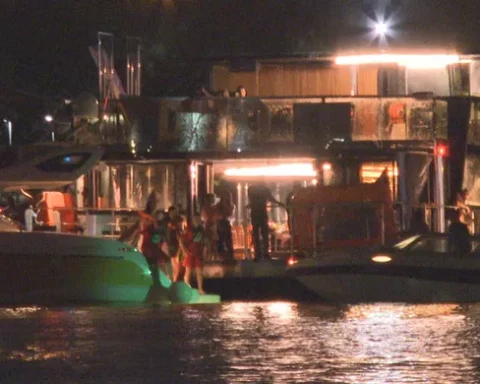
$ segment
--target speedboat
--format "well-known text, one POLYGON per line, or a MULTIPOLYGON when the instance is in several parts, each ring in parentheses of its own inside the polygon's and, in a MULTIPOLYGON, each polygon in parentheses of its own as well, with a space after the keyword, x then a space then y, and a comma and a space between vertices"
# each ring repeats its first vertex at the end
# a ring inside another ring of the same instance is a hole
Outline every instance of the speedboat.
POLYGON ((145 302, 153 282, 149 268, 144 257, 137 249, 114 240, 51 232, 0 232, 0 264, 0 304, 70 303, 145 302))
MULTIPOLYGON (((216 295, 199 295, 197 291, 184 283, 172 283, 162 271, 154 278, 143 254, 136 248, 116 240, 70 233, 39 231, 25 231, 22 226, 0 214, 0 305, 25 304, 87 303, 137 303, 152 302, 165 304, 172 303, 219 303, 220 297, 216 295)), ((2 169, 2 177, 0 181, 0 191, 15 191, 21 189, 41 190, 62 187, 74 181, 94 166, 101 158, 103 151, 99 148, 84 148, 66 148, 23 163, 2 169)))
POLYGON ((337 303, 389 302, 428 303, 464 302, 480 302, 480 237, 474 236, 470 237, 471 252, 460 252, 453 250, 449 234, 431 233, 422 235, 411 236, 389 247, 381 247, 337 249, 319 253, 312 258, 300 260, 289 265, 287 273, 293 275, 303 285, 318 295, 321 299, 337 303))

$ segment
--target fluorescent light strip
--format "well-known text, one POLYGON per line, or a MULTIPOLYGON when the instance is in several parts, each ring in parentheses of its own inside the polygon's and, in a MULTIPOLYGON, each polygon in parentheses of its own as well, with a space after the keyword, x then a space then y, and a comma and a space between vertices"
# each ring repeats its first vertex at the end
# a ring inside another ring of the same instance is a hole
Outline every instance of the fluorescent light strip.
POLYGON ((317 174, 312 164, 306 163, 296 163, 294 164, 283 164, 272 166, 237 168, 230 168, 225 170, 224 173, 226 176, 241 177, 261 177, 268 176, 273 177, 278 176, 315 177, 317 174))
POLYGON ((362 55, 340 56, 336 57, 335 62, 338 65, 350 65, 373 64, 396 64, 410 68, 441 68, 453 63, 465 62, 465 60, 460 60, 459 55, 453 54, 433 54, 429 55, 399 54, 375 54, 371 55, 362 55))

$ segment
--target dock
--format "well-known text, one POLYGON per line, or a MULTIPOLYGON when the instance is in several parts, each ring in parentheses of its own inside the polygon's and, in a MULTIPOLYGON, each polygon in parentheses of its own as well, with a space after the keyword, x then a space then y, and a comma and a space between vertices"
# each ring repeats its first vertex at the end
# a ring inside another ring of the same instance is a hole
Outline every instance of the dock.
MULTIPOLYGON (((286 275, 286 259, 281 257, 267 260, 237 260, 233 265, 227 265, 220 261, 206 261, 203 272, 204 278, 204 288, 206 292, 221 295, 222 301, 241 300, 255 301, 270 300, 278 300, 307 301, 318 300, 317 296, 305 288, 295 279, 286 275)), ((192 282, 196 281, 193 277, 192 282)))

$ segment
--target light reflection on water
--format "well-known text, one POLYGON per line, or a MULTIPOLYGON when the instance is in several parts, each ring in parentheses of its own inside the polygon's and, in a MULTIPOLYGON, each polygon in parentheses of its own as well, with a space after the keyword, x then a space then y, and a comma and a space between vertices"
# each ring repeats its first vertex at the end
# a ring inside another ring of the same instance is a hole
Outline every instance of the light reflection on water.
POLYGON ((0 309, 0 382, 26 382, 182 383, 206 382, 211 383, 271 382, 384 383, 480 383, 480 341, 480 305, 414 305, 384 304, 349 306, 338 308, 320 305, 279 302, 261 303, 233 302, 220 305, 159 307, 155 306, 131 307, 94 307, 49 309, 36 307, 13 309, 0 309))

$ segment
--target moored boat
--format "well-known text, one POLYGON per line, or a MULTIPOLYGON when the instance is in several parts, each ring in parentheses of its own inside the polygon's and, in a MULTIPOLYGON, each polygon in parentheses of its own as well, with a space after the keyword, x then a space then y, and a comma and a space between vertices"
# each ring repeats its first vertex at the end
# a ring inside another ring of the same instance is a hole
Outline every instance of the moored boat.
MULTIPOLYGON (((106 238, 69 233, 38 231, 24 231, 22 226, 0 214, 0 305, 20 304, 93 303, 141 303, 150 302, 166 304, 173 303, 191 304, 200 303, 219 303, 221 298, 217 295, 199 295, 197 291, 184 284, 174 284, 163 274, 159 273, 158 281, 154 281, 151 271, 143 254, 136 248, 119 241, 106 238)), ((100 148, 88 148, 65 148, 26 162, 2 169, 2 179, 0 183, 0 191, 15 191, 24 189, 37 190, 62 187, 75 180, 93 166, 99 159, 103 152, 100 148)), ((64 218, 59 214, 60 224, 63 225, 64 218)))
POLYGON ((452 248, 448 234, 436 234, 432 233, 410 237, 390 247, 358 248, 332 250, 320 253, 314 258, 300 260, 289 268, 288 273, 294 276, 305 286, 314 292, 323 300, 341 303, 376 302, 404 302, 417 303, 440 302, 480 302, 480 236, 471 237, 471 252, 460 253, 452 248))

